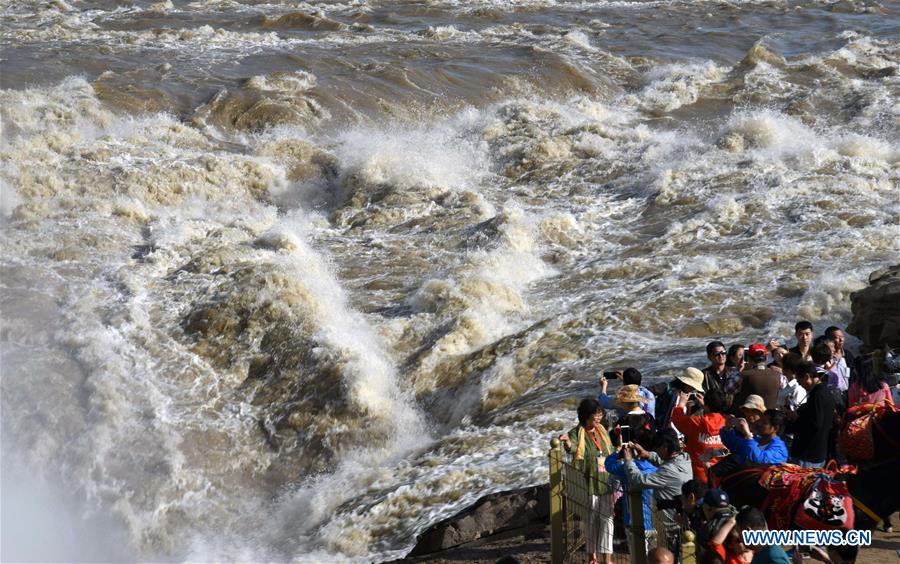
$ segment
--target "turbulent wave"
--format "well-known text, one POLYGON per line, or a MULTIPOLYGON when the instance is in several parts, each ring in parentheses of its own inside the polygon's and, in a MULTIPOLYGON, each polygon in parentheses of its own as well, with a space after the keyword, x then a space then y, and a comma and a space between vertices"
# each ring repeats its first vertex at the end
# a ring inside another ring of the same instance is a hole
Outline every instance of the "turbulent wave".
MULTIPOLYGON (((702 360, 702 345, 712 337, 737 341, 786 336, 799 316, 823 326, 848 319, 848 294, 862 286, 868 271, 900 257, 900 139, 897 135, 900 48, 880 22, 898 17, 888 6, 872 17, 854 2, 829 12, 827 34, 808 22, 828 7, 808 2, 786 16, 778 6, 717 4, 720 14, 683 3, 506 3, 136 3, 129 7, 57 3, 4 7, 5 75, 0 100, 3 127, 0 276, 4 477, 25 475, 35 498, 58 497, 60 515, 86 515, 85 537, 107 527, 125 540, 90 552, 61 541, 57 557, 204 560, 378 560, 401 556, 421 529, 488 492, 543 481, 546 438, 571 424, 573 403, 594 391, 596 371, 633 363, 653 379, 702 360), (709 18, 709 48, 670 22, 692 22, 709 18), (37 76, 26 62, 63 61, 37 76), (810 46, 799 51, 788 32, 805 33, 810 46)), ((9 545, 12 515, 3 504, 4 551, 28 557, 40 543, 9 545)))

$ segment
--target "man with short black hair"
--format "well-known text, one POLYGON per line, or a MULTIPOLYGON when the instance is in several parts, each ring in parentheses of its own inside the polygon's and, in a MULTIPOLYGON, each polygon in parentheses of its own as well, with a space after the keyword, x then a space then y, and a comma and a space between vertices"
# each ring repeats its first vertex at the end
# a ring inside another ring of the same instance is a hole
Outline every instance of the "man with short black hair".
MULTIPOLYGON (((641 386, 642 378, 641 372, 637 368, 629 367, 620 373, 623 386, 632 385, 637 385, 639 389, 639 395, 647 400, 645 411, 655 418, 655 395, 647 388, 641 386)), ((600 382, 601 393, 598 400, 604 409, 615 409, 620 419, 625 415, 625 411, 622 406, 616 403, 612 397, 607 394, 608 381, 605 377, 601 375, 600 382)))
POLYGON ((850 372, 844 360, 837 357, 837 343, 833 338, 826 335, 821 336, 818 344, 814 345, 813 350, 813 361, 816 366, 821 368, 826 372, 827 376, 826 380, 830 389, 844 396, 849 388, 850 372))
POLYGON ((813 327, 810 321, 799 321, 795 326, 795 336, 797 340, 797 345, 789 350, 800 355, 804 361, 811 361, 811 347, 813 339, 813 327))
POLYGON ((821 381, 821 375, 812 363, 806 362, 800 364, 796 374, 798 383, 807 391, 807 400, 797 411, 786 415, 789 421, 785 429, 794 435, 790 451, 790 461, 803 467, 823 467, 827 453, 829 434, 832 428, 835 405, 834 397, 825 383, 821 381))
POLYGON ((733 403, 734 397, 739 393, 742 383, 741 373, 746 366, 745 355, 745 346, 742 344, 732 344, 728 349, 726 356, 726 364, 723 390, 725 393, 727 407, 730 409, 733 403))
POLYGON ((788 458, 788 449, 778 434, 782 429, 784 422, 784 415, 776 409, 769 409, 751 426, 744 418, 734 418, 727 422, 720 432, 721 440, 741 465, 747 464, 770 465, 780 464, 786 462, 788 458))
MULTIPOLYGON (((769 545, 748 545, 747 547, 755 552, 750 564, 791 564, 791 561, 787 554, 780 546, 775 544, 769 545)), ((754 507, 746 506, 739 511, 736 517, 736 525, 741 534, 745 531, 755 530, 764 531, 768 529, 766 520, 764 514, 758 509, 754 507)))
POLYGON ((689 393, 682 393, 679 397, 679 402, 672 415, 672 424, 685 436, 685 450, 691 457, 693 477, 705 483, 708 482, 707 469, 727 454, 719 434, 720 430, 726 421, 725 413, 726 409, 724 392, 714 389, 706 394, 704 398, 696 397, 695 401, 699 402, 705 409, 702 415, 690 416, 688 412, 689 393))
POLYGON ((705 519, 700 506, 705 493, 708 489, 706 484, 696 479, 692 479, 682 485, 681 496, 681 504, 680 519, 683 526, 694 531, 698 531, 705 519))
POLYGON ((850 382, 841 378, 842 375, 835 371, 836 360, 834 356, 835 350, 835 343, 830 337, 821 336, 813 347, 812 353, 813 361, 816 371, 820 374, 823 385, 827 387, 834 400, 834 407, 833 422, 828 441, 828 450, 825 458, 834 458, 843 463, 843 456, 836 450, 837 434, 837 429, 843 425, 842 416, 847 406, 847 390, 850 382))
POLYGON ((727 354, 725 346, 721 341, 713 341, 707 344, 706 349, 707 357, 711 364, 702 371, 704 376, 703 385, 703 391, 708 392, 714 389, 719 389, 724 391, 727 370, 726 363, 726 358, 727 354))
POLYGON ((787 353, 782 360, 782 373, 785 379, 785 386, 779 391, 778 400, 778 408, 787 411, 795 411, 805 400, 806 396, 806 392, 799 384, 796 379, 796 375, 799 365, 803 362, 801 357, 795 353, 787 353))
POLYGON ((833 365, 834 356, 833 341, 821 338, 813 346, 810 353, 812 362, 816 368, 822 375, 822 379, 827 383, 828 379, 827 375, 833 365))
POLYGON ((680 498, 682 485, 692 478, 691 461, 687 453, 682 451, 680 440, 674 429, 667 428, 657 432, 652 443, 653 452, 648 452, 635 443, 631 449, 624 449, 625 470, 630 487, 641 489, 652 489, 658 508, 662 514, 664 529, 669 530, 678 526, 676 515, 681 503, 680 498), (657 468, 656 472, 643 474, 635 463, 634 458, 646 459, 657 468))
POLYGON ((857 369, 855 356, 848 350, 845 350, 844 346, 845 342, 845 337, 841 329, 835 326, 830 326, 825 331, 824 335, 832 339, 835 344, 836 369, 845 374, 846 379, 849 383, 857 369))

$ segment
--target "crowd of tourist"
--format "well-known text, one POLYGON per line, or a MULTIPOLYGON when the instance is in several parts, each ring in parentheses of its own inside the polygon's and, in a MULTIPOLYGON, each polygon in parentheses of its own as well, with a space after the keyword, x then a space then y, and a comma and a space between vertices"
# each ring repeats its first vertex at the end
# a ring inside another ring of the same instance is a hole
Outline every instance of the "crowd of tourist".
MULTIPOLYGON (((592 507, 586 511, 586 547, 591 562, 612 563, 614 508, 620 503, 627 534, 631 532, 627 491, 641 490, 646 540, 657 533, 650 518, 655 509, 665 531, 684 527, 695 531, 698 562, 725 564, 791 562, 781 547, 748 547, 743 544, 740 530, 766 528, 766 520, 757 508, 732 508, 727 492, 716 487, 716 476, 746 465, 774 465, 788 462, 804 468, 822 468, 828 460, 842 458, 835 446, 837 430, 848 407, 865 403, 900 403, 898 383, 880 380, 875 371, 844 348, 844 332, 833 326, 815 339, 811 322, 801 321, 795 325, 796 346, 788 348, 775 340, 748 346, 711 341, 705 348, 709 365, 703 369, 687 368, 672 380, 645 387, 640 370, 629 368, 599 377, 600 396, 583 399, 578 408, 578 425, 559 439, 587 480, 592 507), (607 393, 610 378, 623 381, 613 397, 607 393)), ((673 555, 659 549, 651 554, 651 561, 665 561, 673 555)))

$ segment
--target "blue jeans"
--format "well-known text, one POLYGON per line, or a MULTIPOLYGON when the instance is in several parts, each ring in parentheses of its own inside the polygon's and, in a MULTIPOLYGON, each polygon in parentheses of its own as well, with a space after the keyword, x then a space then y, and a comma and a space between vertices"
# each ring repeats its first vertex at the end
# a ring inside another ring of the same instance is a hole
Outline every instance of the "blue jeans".
POLYGON ((790 459, 789 458, 789 462, 797 465, 804 468, 819 468, 824 467, 826 461, 816 462, 812 462, 794 458, 790 459))

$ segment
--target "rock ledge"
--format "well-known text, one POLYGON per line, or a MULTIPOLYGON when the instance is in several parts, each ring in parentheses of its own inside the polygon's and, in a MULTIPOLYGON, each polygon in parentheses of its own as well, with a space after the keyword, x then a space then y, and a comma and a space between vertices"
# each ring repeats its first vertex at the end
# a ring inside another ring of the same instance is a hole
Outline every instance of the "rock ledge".
POLYGON ((861 339, 864 343, 867 351, 879 349, 900 347, 900 264, 873 272, 869 277, 869 286, 850 295, 853 318, 847 328, 847 332, 861 339))
POLYGON ((417 537, 417 543, 407 557, 416 557, 441 552, 489 536, 508 531, 547 523, 549 516, 549 485, 546 484, 491 494, 481 498, 472 505, 457 514, 431 526, 417 537))

